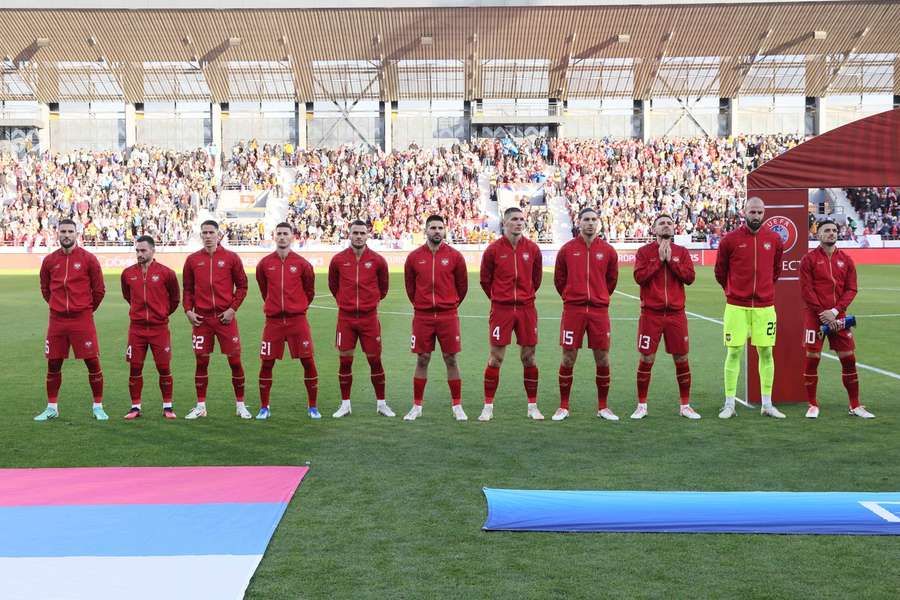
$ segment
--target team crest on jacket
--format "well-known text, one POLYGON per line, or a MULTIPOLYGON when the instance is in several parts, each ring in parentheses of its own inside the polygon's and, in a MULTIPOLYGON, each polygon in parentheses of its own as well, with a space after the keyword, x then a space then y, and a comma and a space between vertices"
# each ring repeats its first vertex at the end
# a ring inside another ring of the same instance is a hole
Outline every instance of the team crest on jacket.
POLYGON ((844 268, 845 264, 845 262, 841 260, 838 260, 836 263, 839 268, 844 268))
POLYGON ((672 258, 673 263, 674 262, 680 262, 680 257, 675 256, 675 257, 672 258))
POLYGON ((367 269, 371 269, 373 263, 371 261, 367 261, 364 263, 364 267, 367 269))
POLYGON ((601 252, 599 252, 595 254, 596 259, 599 260, 603 260, 604 256, 605 255, 601 252))
POLYGON ((766 241, 763 245, 763 246, 766 251, 771 250, 771 243, 767 242, 766 241))
POLYGON ((525 251, 522 255, 523 262, 529 260, 530 256, 530 253, 526 252, 525 251))
POLYGON ((297 266, 295 265, 291 265, 290 264, 289 269, 291 273, 296 273, 297 271, 297 266))
POLYGON ((225 266, 225 261, 223 260, 219 260, 217 264, 219 268, 220 267, 221 268, 225 266))
POLYGON ((82 265, 80 262, 76 262, 73 264, 73 268, 76 270, 80 270, 82 265))
POLYGON ((782 216, 773 216, 766 220, 763 225, 767 227, 774 232, 781 238, 784 248, 784 252, 790 251, 799 239, 798 229, 795 223, 789 218, 782 216))
POLYGON ((154 282, 158 282, 159 280, 159 275, 155 274, 151 276, 151 280, 154 282))
POLYGON ((449 265, 449 259, 447 258, 442 258, 441 260, 441 264, 442 266, 446 266, 449 265))

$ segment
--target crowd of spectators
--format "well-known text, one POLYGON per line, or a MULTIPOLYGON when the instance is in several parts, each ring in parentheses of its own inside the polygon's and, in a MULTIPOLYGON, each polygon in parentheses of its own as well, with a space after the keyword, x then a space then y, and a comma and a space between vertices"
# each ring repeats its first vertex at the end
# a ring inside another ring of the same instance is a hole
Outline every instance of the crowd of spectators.
POLYGON ((744 182, 748 172, 801 142, 798 136, 741 136, 732 138, 712 138, 666 139, 645 141, 626 139, 572 140, 560 139, 549 140, 548 159, 559 168, 554 183, 565 198, 574 224, 580 210, 589 205, 601 210, 601 233, 610 240, 644 239, 651 236, 651 224, 656 215, 663 212, 674 216, 677 234, 692 234, 696 237, 717 237, 737 224, 745 195, 744 182))
POLYGON ((214 203, 217 192, 213 159, 203 151, 177 152, 135 145, 128 153, 105 151, 29 154, 21 158, 0 154, 0 198, 3 204, 0 214, 0 235, 5 244, 29 247, 54 245, 56 225, 63 218, 75 219, 82 243, 92 245, 129 245, 140 235, 152 235, 160 244, 175 245, 186 243, 192 233, 197 207, 204 203, 214 203))
MULTIPOLYGON (((220 188, 267 189, 288 200, 288 216, 302 244, 335 244, 345 239, 351 221, 361 218, 372 226, 372 237, 389 247, 407 247, 422 240, 422 218, 434 212, 447 218, 449 240, 458 243, 486 243, 498 236, 482 210, 480 195, 486 192, 497 201, 498 191, 509 192, 526 214, 528 236, 542 242, 553 241, 554 213, 547 203, 534 202, 533 197, 561 197, 574 224, 579 210, 589 205, 600 210, 602 235, 613 241, 648 239, 653 218, 662 211, 675 217, 677 233, 714 241, 739 223, 746 175, 753 169, 802 141, 798 136, 782 135, 649 140, 540 138, 515 143, 510 140, 484 139, 429 150, 412 147, 387 154, 371 147, 347 145, 332 149, 299 150, 290 145, 260 144, 253 140, 239 143, 223 159, 220 185, 216 178, 214 160, 205 151, 177 152, 135 145, 129 152, 77 152, 53 154, 0 155, 0 233, 5 244, 31 247, 55 244, 55 226, 61 218, 75 218, 85 244, 130 245, 135 237, 148 233, 166 246, 188 243, 200 209, 215 209, 220 188)), ((846 191, 862 218, 861 231, 897 238, 900 231, 900 201, 895 188, 863 188, 846 191)), ((267 240, 262 222, 229 225, 227 233, 230 243, 255 244, 267 240)), ((852 236, 852 222, 845 233, 852 236)))
POLYGON ((273 190, 277 196, 281 196, 283 192, 282 179, 283 166, 292 164, 295 152, 292 144, 259 144, 256 140, 252 139, 247 142, 241 141, 232 148, 230 154, 224 158, 222 166, 222 184, 224 189, 257 190, 273 190))
POLYGON ((875 234, 880 235, 884 238, 900 239, 900 201, 897 188, 886 187, 884 188, 853 188, 844 190, 849 200, 863 220, 863 235, 875 234))
POLYGON ((434 212, 447 218, 448 238, 456 242, 474 242, 488 239, 487 218, 481 209, 478 182, 481 166, 478 155, 466 142, 432 150, 410 149, 388 153, 349 145, 330 150, 298 151, 294 160, 295 181, 289 197, 289 222, 295 226, 301 243, 336 243, 345 237, 352 220, 361 219, 372 225, 372 238, 399 245, 421 235, 423 217, 434 212))

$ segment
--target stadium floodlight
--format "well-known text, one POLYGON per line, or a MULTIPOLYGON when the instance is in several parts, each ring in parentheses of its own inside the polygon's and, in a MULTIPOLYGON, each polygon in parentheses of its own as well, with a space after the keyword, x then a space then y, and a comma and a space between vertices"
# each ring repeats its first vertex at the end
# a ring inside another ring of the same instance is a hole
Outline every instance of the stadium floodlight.
POLYGON ((617 42, 621 44, 624 44, 629 43, 631 38, 630 34, 626 34, 622 33, 624 34, 618 34, 617 38, 617 42))
POLYGON ((229 37, 227 41, 228 46, 231 47, 235 47, 240 45, 242 41, 240 37, 239 37, 233 36, 235 37, 229 37))
POLYGON ((827 36, 827 31, 821 30, 816 30, 813 32, 813 36, 815 40, 826 40, 827 36))

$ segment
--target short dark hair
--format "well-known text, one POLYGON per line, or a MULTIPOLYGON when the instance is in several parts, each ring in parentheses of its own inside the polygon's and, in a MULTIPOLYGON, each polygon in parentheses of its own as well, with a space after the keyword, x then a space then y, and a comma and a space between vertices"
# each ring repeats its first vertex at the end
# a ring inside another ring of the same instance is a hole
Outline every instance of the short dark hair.
POLYGON ((667 218, 673 221, 674 223, 674 219, 669 214, 665 213, 659 213, 654 219, 651 226, 655 226, 656 223, 659 219, 663 218, 667 218))
POLYGON ((818 222, 817 227, 817 231, 826 225, 833 225, 837 228, 835 229, 840 229, 838 225, 834 220, 830 218, 826 218, 818 222))
POLYGON ((362 226, 367 228, 368 230, 368 224, 364 221, 360 219, 357 219, 351 222, 349 227, 351 228, 355 226, 362 226))
POLYGON ((598 215, 599 217, 599 212, 595 209, 592 207, 585 207, 579 211, 578 215, 579 221, 587 212, 592 212, 598 215))
POLYGON ((275 230, 279 229, 280 228, 286 228, 291 230, 292 234, 295 232, 294 228, 290 223, 286 222, 280 222, 275 226, 275 230))
POLYGON ((445 222, 444 218, 440 215, 434 214, 428 216, 425 222, 425 225, 427 228, 429 224, 434 221, 438 221, 442 223, 446 223, 445 222))
POLYGON ((511 206, 504 210, 503 214, 503 218, 504 220, 508 218, 510 214, 514 213, 515 212, 524 213, 523 209, 517 206, 511 206))
POLYGON ((217 231, 219 229, 219 225, 217 221, 210 219, 208 219, 201 223, 201 231, 204 226, 210 225, 214 227, 217 231))
POLYGON ((155 248, 155 241, 153 237, 148 235, 142 235, 135 239, 135 244, 143 242, 150 244, 151 248, 155 248))
POLYGON ((60 220, 57 225, 57 230, 60 226, 65 225, 72 225, 72 226, 77 228, 77 224, 76 223, 73 219, 69 218, 65 218, 61 220, 60 220))

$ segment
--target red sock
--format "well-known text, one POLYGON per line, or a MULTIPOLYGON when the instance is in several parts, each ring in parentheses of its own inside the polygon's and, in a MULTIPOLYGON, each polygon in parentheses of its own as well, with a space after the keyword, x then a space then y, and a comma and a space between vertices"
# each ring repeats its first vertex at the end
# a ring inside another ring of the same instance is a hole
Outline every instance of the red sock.
POLYGON ((88 378, 92 393, 94 403, 98 404, 102 403, 103 395, 103 389, 104 381, 100 363, 98 356, 84 360, 88 370, 88 378))
POLYGON ((499 382, 500 367, 493 367, 489 365, 485 367, 484 376, 484 400, 485 404, 492 404, 494 400, 495 395, 499 382))
POLYGON ((451 399, 452 405, 455 406, 461 404, 461 379, 448 380, 448 385, 450 389, 451 399))
POLYGON ((414 404, 421 406, 423 403, 424 395, 424 391, 426 386, 427 380, 426 378, 413 378, 413 390, 414 404))
POLYGON ((56 404, 58 401, 58 396, 62 380, 62 375, 61 371, 63 359, 52 359, 48 361, 48 367, 46 379, 46 387, 48 404, 56 404))
POLYGON ((313 357, 300 359, 304 369, 304 381, 307 393, 308 401, 308 407, 313 408, 317 407, 317 402, 318 380, 317 370, 313 357))
POLYGON ((385 375, 380 356, 367 356, 370 369, 370 378, 375 392, 376 400, 385 400, 385 375))
POLYGON ((270 393, 273 381, 273 369, 275 361, 273 360, 263 360, 261 364, 258 383, 259 387, 260 402, 261 408, 268 408, 270 401, 270 393))
POLYGON ((206 398, 208 383, 208 376, 209 356, 196 356, 195 384, 197 399, 198 402, 205 402, 206 398))
POLYGON ((692 379, 690 369, 689 360, 685 359, 684 361, 675 361, 676 379, 679 388, 680 404, 683 406, 690 404, 690 392, 692 379))
POLYGON ((169 364, 158 364, 156 365, 159 375, 159 387, 162 397, 162 402, 171 406, 173 394, 173 379, 169 364))
POLYGON ((610 381, 609 366, 597 365, 596 368, 596 375, 595 379, 598 397, 598 411, 607 408, 608 393, 610 385, 610 381))
POLYGON ((806 394, 808 403, 813 406, 818 406, 817 401, 817 385, 818 381, 817 368, 820 361, 820 357, 811 357, 807 356, 806 359, 804 374, 804 382, 806 390, 806 394))
POLYGON ((236 402, 244 402, 244 391, 245 377, 241 362, 240 355, 227 358, 232 372, 232 381, 236 402))
POLYGON ((558 379, 559 377, 560 403, 560 408, 568 410, 570 394, 573 380, 573 367, 566 367, 561 365, 559 368, 558 379))
POLYGON ((653 363, 649 363, 639 359, 636 376, 637 398, 639 403, 646 403, 647 401, 648 393, 651 377, 653 363))
POLYGON ((338 375, 341 400, 349 400, 350 398, 353 378, 352 371, 353 355, 349 356, 339 356, 339 371, 338 375))
POLYGON ((859 397, 859 391, 858 376, 856 368, 855 355, 852 354, 839 358, 842 366, 842 382, 848 393, 849 405, 851 409, 860 406, 859 397))
POLYGON ((141 400, 143 383, 142 370, 143 366, 142 364, 138 365, 132 364, 130 368, 129 383, 129 390, 132 406, 135 406, 141 404, 141 400))
POLYGON ((527 400, 529 404, 535 404, 537 400, 539 373, 537 366, 530 366, 528 367, 524 367, 523 376, 524 388, 525 388, 527 400))

